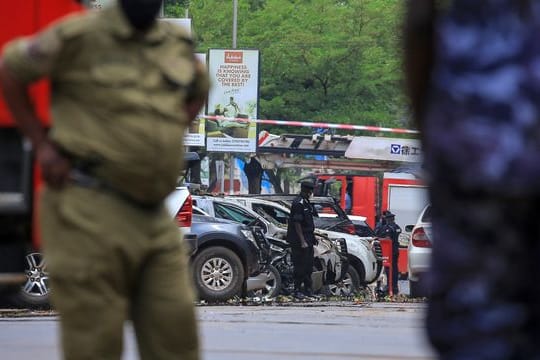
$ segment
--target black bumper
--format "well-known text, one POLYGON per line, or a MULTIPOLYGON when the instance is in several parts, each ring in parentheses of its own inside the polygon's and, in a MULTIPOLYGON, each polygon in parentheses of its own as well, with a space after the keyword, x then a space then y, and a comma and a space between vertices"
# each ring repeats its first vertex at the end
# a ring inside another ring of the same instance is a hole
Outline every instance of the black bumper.
POLYGON ((196 234, 184 234, 183 238, 187 245, 187 252, 189 256, 191 256, 197 251, 198 247, 198 238, 196 234))

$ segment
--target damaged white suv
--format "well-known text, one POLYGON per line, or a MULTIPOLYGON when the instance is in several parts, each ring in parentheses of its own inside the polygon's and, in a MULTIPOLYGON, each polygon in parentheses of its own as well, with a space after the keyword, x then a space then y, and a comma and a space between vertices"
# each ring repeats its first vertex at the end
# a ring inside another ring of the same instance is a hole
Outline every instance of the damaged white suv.
MULTIPOLYGON (((331 238, 344 238, 346 242, 348 255, 350 264, 356 271, 359 277, 360 285, 366 285, 372 283, 377 280, 381 272, 381 268, 378 264, 378 255, 376 250, 373 246, 374 237, 361 237, 356 235, 326 230, 318 230, 326 234, 331 238)), ((271 216, 281 223, 282 225, 287 226, 289 212, 289 208, 277 202, 262 199, 254 197, 244 197, 236 196, 231 198, 240 204, 254 211, 264 217, 271 216)))
MULTIPOLYGON (((196 206, 212 216, 219 218, 230 220, 246 224, 259 226, 270 242, 275 241, 281 242, 285 241, 287 230, 274 220, 270 218, 264 218, 250 209, 243 207, 235 201, 219 197, 207 196, 193 196, 194 202, 196 206)), ((321 265, 317 272, 315 270, 312 276, 313 282, 313 289, 316 291, 327 285, 341 283, 346 278, 350 278, 350 274, 348 270, 346 254, 346 246, 343 239, 331 239, 325 234, 316 230, 315 235, 318 242, 314 249, 316 264, 321 265)))
MULTIPOLYGON (((349 265, 347 271, 346 277, 340 282, 329 286, 330 292, 335 295, 348 295, 358 290, 362 287, 377 280, 382 269, 378 265, 378 258, 368 238, 364 238, 354 235, 331 231, 326 230, 316 229, 316 232, 324 235, 331 239, 345 239, 346 251, 349 265)), ((215 216, 220 217, 220 208, 216 208, 216 204, 224 203, 235 204, 258 215, 265 220, 270 226, 275 228, 279 226, 282 232, 286 230, 289 214, 289 210, 287 207, 275 202, 254 197, 244 197, 234 196, 225 198, 209 196, 194 196, 194 200, 198 206, 203 208, 207 211, 212 213, 219 212, 215 216)))

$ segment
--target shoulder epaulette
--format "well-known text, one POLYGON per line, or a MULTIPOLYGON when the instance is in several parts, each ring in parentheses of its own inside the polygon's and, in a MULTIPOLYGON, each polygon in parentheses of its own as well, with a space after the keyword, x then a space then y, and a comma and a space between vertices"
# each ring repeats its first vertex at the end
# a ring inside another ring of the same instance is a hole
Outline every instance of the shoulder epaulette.
POLYGON ((188 31, 181 26, 173 24, 173 23, 166 21, 163 22, 163 27, 166 31, 169 34, 174 37, 179 38, 193 45, 193 40, 191 36, 188 31))
POLYGON ((73 38, 84 34, 90 31, 92 31, 92 27, 95 22, 96 17, 96 13, 86 13, 82 14, 76 14, 70 15, 64 18, 58 25, 58 32, 62 38, 67 39, 73 38))

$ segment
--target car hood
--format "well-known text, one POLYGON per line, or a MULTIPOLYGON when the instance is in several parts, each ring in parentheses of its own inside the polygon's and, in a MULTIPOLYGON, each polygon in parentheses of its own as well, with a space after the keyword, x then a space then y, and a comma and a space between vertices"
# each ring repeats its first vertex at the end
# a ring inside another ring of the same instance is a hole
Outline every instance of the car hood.
POLYGON ((332 217, 315 217, 314 220, 314 224, 316 228, 329 230, 336 227, 345 225, 351 223, 351 221, 332 217))

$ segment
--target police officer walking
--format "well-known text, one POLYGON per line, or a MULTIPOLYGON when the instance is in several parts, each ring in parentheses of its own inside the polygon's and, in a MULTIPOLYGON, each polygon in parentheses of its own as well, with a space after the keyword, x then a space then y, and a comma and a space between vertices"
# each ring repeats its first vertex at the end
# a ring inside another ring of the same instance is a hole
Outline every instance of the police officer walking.
POLYGON ((395 223, 395 215, 388 210, 384 212, 382 216, 382 220, 375 230, 376 236, 383 238, 388 238, 392 240, 392 285, 391 283, 393 294, 396 295, 399 293, 398 280, 399 273, 398 269, 399 251, 399 236, 402 230, 399 225, 395 223))
POLYGON ((67 17, 34 36, 14 40, 5 47, 0 62, 0 82, 4 97, 17 124, 32 143, 46 186, 41 198, 40 223, 51 283, 51 301, 60 314, 63 354, 66 359, 121 359, 124 323, 129 317, 133 322, 141 359, 198 359, 198 342, 188 261, 177 227, 163 204, 165 197, 174 189, 183 164, 182 145, 184 130, 197 115, 205 100, 208 89, 208 80, 203 67, 195 58, 193 42, 186 30, 169 23, 156 21, 162 0, 120 0, 115 4, 99 12, 91 11, 67 17), (52 129, 46 133, 28 96, 28 85, 42 78, 48 78, 52 85, 51 103, 52 129))
POLYGON ((287 234, 287 241, 291 245, 292 253, 292 260, 294 268, 294 277, 295 291, 294 296, 299 299, 304 299, 313 295, 312 282, 311 278, 314 262, 314 251, 313 246, 317 244, 314 235, 314 210, 309 200, 314 188, 314 183, 307 181, 301 182, 301 190, 299 195, 293 200, 289 220, 287 234))

